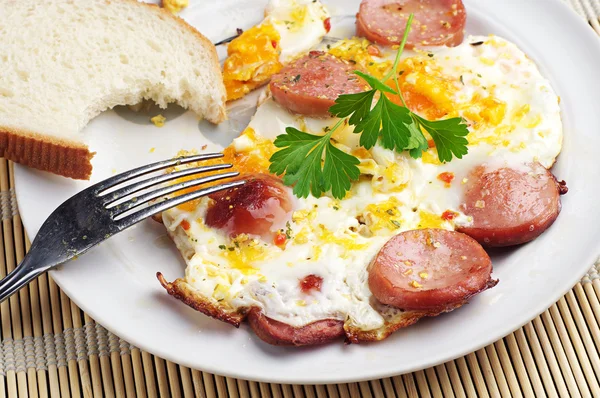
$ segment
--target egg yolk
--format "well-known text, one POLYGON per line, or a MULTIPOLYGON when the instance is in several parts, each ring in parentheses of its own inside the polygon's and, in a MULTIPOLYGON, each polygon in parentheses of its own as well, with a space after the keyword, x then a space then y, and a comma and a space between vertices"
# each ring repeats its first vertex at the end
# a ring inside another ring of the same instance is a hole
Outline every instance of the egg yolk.
POLYGON ((245 275, 252 275, 258 272, 257 268, 255 268, 251 265, 258 263, 266 258, 268 253, 266 247, 256 240, 252 239, 247 239, 246 241, 238 242, 234 241, 230 246, 221 246, 222 256, 228 260, 228 264, 233 268, 240 271, 245 275))
POLYGON ((391 197, 388 201, 366 205, 365 211, 373 216, 370 223, 369 227, 372 232, 376 232, 383 229, 388 230, 395 230, 401 227, 404 222, 402 218, 399 208, 401 204, 395 197, 391 197))
POLYGON ((419 211, 420 220, 418 226, 419 229, 434 228, 443 228, 444 220, 441 216, 424 210, 419 211))
POLYGON ((189 0, 162 0, 162 7, 175 14, 180 12, 181 10, 189 5, 189 0))
POLYGON ((342 40, 339 44, 327 50, 330 54, 338 58, 349 62, 358 65, 359 69, 366 70, 371 75, 380 79, 391 69, 392 62, 388 60, 380 60, 379 56, 380 52, 378 48, 365 39, 354 38, 342 40))
MULTIPOLYGON (((431 120, 437 120, 443 118, 451 113, 454 109, 453 96, 457 90, 455 86, 456 82, 443 74, 440 67, 433 62, 423 57, 415 57, 406 59, 398 65, 398 83, 403 96, 409 109, 431 120)), ((396 104, 403 105, 397 95, 387 95, 396 104)), ((390 79, 387 83, 390 87, 396 89, 394 80, 390 79)))
POLYGON ((267 83, 270 77, 281 70, 282 65, 279 60, 280 50, 279 46, 280 36, 276 29, 270 23, 263 23, 247 30, 229 44, 228 49, 228 58, 224 61, 223 74, 224 83, 227 93, 227 100, 234 100, 242 97, 254 89, 267 83))
MULTIPOLYGON (((337 236, 323 225, 318 223, 318 230, 314 232, 318 232, 318 238, 321 242, 326 243, 331 243, 339 245, 345 248, 349 252, 355 250, 362 250, 369 246, 365 244, 356 243, 355 238, 349 235, 337 236)), ((345 259, 349 254, 345 253, 340 256, 345 259)), ((320 253, 320 246, 316 246, 315 249, 319 249, 318 253, 320 253)), ((318 255, 314 255, 314 260, 318 259, 318 255)))
MULTIPOLYGON (((207 160, 197 164, 192 164, 187 167, 194 167, 211 165, 229 163, 233 165, 232 169, 243 174, 249 174, 268 173, 268 169, 270 164, 269 159, 276 150, 272 141, 263 138, 257 137, 252 128, 248 128, 241 134, 247 137, 249 141, 253 143, 252 148, 242 151, 237 151, 233 143, 224 149, 222 158, 207 160)), ((218 181, 211 183, 206 183, 196 187, 191 187, 184 190, 178 191, 177 195, 180 195, 221 183, 223 181, 218 181)), ((179 205, 178 208, 184 211, 193 211, 198 205, 200 199, 196 199, 179 205)), ((174 184, 198 178, 198 175, 191 175, 175 180, 174 184)), ((224 171, 215 171, 213 172, 203 173, 202 176, 221 173, 224 171)), ((181 151, 179 155, 188 155, 181 151)))

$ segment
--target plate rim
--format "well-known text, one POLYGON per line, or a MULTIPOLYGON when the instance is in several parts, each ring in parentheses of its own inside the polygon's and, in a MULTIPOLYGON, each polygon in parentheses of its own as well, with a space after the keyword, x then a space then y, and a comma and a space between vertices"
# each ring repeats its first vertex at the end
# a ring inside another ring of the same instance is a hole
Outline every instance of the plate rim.
MULTIPOLYGON (((478 350, 490 344, 499 340, 521 328, 553 305, 573 287, 587 272, 589 268, 582 272, 573 272, 567 288, 560 291, 556 290, 552 296, 552 303, 548 305, 544 304, 535 306, 533 310, 523 311, 530 315, 525 316, 526 320, 516 326, 511 326, 499 333, 495 333, 490 339, 490 335, 471 347, 468 352, 455 355, 445 356, 443 360, 437 359, 421 362, 418 366, 398 372, 391 369, 388 373, 367 374, 363 378, 352 377, 341 377, 337 373, 336 378, 324 377, 320 380, 316 379, 289 378, 249 377, 233 372, 224 371, 220 368, 217 372, 205 367, 203 371, 220 375, 248 380, 275 383, 315 384, 355 382, 383 378, 411 372, 423 369, 448 361, 453 360, 467 354, 478 350)), ((50 275, 56 283, 75 304, 95 320, 97 319, 97 313, 92 306, 87 306, 76 297, 72 295, 73 291, 61 279, 61 273, 53 270, 50 275)), ((585 28, 588 36, 598 40, 593 31, 589 29, 575 11, 559 0, 553 0, 554 5, 562 8, 562 12, 567 13, 570 20, 566 23, 571 27, 576 25, 580 28, 585 28)), ((166 351, 153 347, 149 347, 144 344, 135 344, 135 346, 164 359, 195 369, 196 365, 188 361, 173 357, 166 351)), ((129 342, 137 340, 131 333, 113 329, 110 322, 97 322, 102 326, 116 335, 129 342)), ((24 194, 19 187, 17 175, 24 166, 15 163, 15 188, 17 199, 24 194)), ((597 253, 590 251, 589 255, 583 256, 588 259, 587 263, 590 268, 597 258, 597 253)), ((28 224, 24 217, 22 215, 23 225, 28 224)))

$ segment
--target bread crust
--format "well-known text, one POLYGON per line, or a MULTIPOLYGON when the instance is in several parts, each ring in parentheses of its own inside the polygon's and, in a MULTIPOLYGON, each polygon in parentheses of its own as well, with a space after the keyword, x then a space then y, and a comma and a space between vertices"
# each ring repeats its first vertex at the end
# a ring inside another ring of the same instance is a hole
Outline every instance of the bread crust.
MULTIPOLYGON (((29 131, 22 130, 4 126, 0 126, 0 156, 12 161, 26 166, 77 180, 89 180, 92 172, 91 160, 95 154, 89 150, 88 146, 79 141, 63 139, 29 131)), ((212 61, 212 69, 220 75, 221 71, 216 49, 208 39, 192 26, 177 16, 155 4, 143 3, 133 0, 106 0, 106 4, 113 2, 123 2, 150 7, 162 19, 170 18, 174 20, 197 38, 211 55, 212 61)), ((217 83, 221 85, 223 94, 220 100, 221 104, 219 111, 216 115, 204 116, 208 121, 217 124, 227 119, 225 104, 226 100, 225 88, 221 78, 217 83)))
POLYGON ((95 153, 90 152, 87 145, 79 142, 60 139, 22 130, 0 127, 0 156, 17 163, 74 179, 89 180, 92 169, 91 160, 95 153))

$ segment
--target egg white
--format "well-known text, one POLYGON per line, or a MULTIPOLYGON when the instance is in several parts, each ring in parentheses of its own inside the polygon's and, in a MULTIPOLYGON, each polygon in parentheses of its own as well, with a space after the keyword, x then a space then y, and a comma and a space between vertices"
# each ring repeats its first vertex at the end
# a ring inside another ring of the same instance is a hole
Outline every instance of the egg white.
MULTIPOLYGON (((469 110, 469 102, 475 93, 484 99, 493 87, 494 97, 505 104, 504 116, 497 124, 470 127, 469 154, 441 165, 430 158, 413 159, 405 153, 397 153, 377 145, 369 151, 369 157, 361 161, 362 180, 355 183, 346 199, 338 200, 326 195, 319 198, 293 199, 294 211, 287 231, 291 236, 284 249, 254 236, 237 246, 221 232, 207 227, 202 222, 210 200, 205 198, 192 213, 176 208, 163 213, 163 220, 187 262, 186 281, 205 296, 225 301, 233 307, 258 306, 270 318, 298 327, 325 318, 349 321, 363 330, 372 330, 383 326, 384 318, 373 302, 367 283, 367 265, 390 237, 403 231, 427 227, 454 229, 456 224, 464 225, 473 221, 459 211, 463 184, 472 168, 481 164, 517 167, 526 162, 537 161, 549 168, 560 152, 562 140, 562 126, 557 95, 532 61, 513 44, 499 37, 471 36, 462 45, 452 48, 433 48, 421 57, 446 78, 454 81, 454 103, 461 107, 460 115, 469 110), (323 277, 322 291, 304 294, 298 282, 310 273, 323 277), (441 172, 451 172, 456 177, 449 187, 437 177, 441 172), (455 211, 459 216, 451 222, 438 217, 446 210, 455 211), (186 232, 180 226, 181 220, 188 220, 190 227, 186 232)), ((272 140, 289 125, 314 134, 323 134, 325 128, 333 126, 338 119, 314 119, 291 114, 268 97, 260 105, 249 126, 257 136, 272 140)), ((338 147, 348 152, 358 148, 358 136, 347 126, 334 134, 338 147)), ((255 150, 256 141, 243 134, 232 143, 237 152, 249 153, 255 150)), ((382 49, 381 61, 391 56, 393 49, 382 49)))
POLYGON ((280 59, 282 63, 288 62, 292 58, 317 46, 327 32, 324 26, 324 20, 330 17, 326 8, 320 1, 306 0, 270 0, 265 10, 265 22, 271 23, 280 35, 280 46, 281 50, 280 59))

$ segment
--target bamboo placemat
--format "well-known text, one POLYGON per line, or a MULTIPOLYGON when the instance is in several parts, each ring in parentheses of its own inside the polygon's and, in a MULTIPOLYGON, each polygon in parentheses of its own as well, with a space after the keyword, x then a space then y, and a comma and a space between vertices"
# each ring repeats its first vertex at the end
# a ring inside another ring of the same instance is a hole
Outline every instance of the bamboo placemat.
MULTIPOLYGON (((422 371, 374 381, 334 385, 284 385, 250 382, 208 374, 169 362, 142 351, 109 332, 74 305, 49 277, 43 275, 10 299, 0 305, 0 397, 136 397, 292 397, 296 398, 329 397, 448 397, 545 396, 600 397, 600 265, 598 262, 583 279, 557 303, 521 329, 493 344, 469 355, 422 371)), ((21 261, 30 243, 21 224, 14 192, 13 164, 0 158, 0 206, 2 214, 0 272, 1 279, 21 261)), ((574 8, 600 34, 600 0, 563 0, 574 8)))

